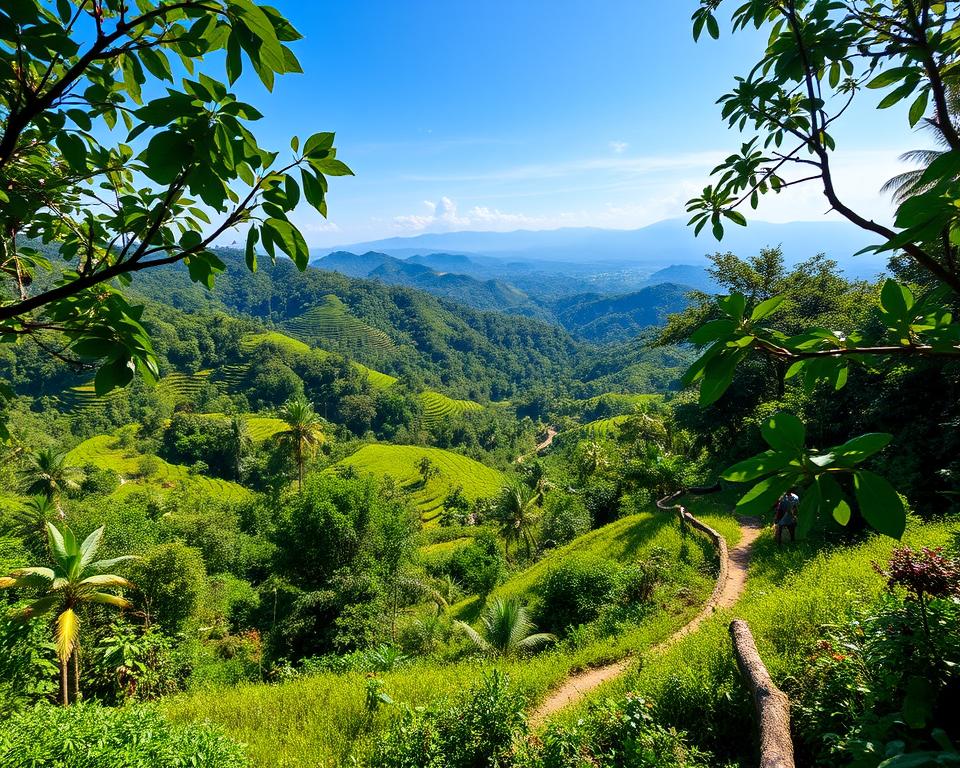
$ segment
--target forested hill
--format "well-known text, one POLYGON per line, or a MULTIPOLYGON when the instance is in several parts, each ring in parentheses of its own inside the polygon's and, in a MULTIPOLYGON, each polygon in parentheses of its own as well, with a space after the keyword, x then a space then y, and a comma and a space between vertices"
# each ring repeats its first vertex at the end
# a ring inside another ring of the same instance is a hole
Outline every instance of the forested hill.
POLYGON ((285 258, 272 265, 264 259, 255 275, 247 271, 241 251, 224 249, 217 252, 228 268, 218 277, 214 293, 190 281, 185 266, 162 268, 138 276, 133 288, 144 297, 192 312, 215 308, 253 318, 308 343, 349 355, 352 359, 404 379, 413 384, 440 387, 452 394, 482 400, 504 400, 533 385, 568 378, 582 348, 562 329, 537 320, 475 310, 405 286, 395 286, 310 268, 301 273, 285 258))

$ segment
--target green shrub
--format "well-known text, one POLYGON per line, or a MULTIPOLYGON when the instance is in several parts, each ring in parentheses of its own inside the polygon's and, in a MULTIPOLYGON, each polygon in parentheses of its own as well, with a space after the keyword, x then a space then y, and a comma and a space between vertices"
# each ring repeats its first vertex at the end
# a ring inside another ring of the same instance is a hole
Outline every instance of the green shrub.
POLYGON ((207 577, 202 557, 199 551, 180 542, 176 541, 152 547, 132 568, 131 579, 140 591, 137 597, 152 620, 159 624, 167 633, 174 634, 181 630, 186 621, 192 617, 207 589, 207 577))
POLYGON ((589 768, 593 766, 608 768, 705 768, 716 765, 708 755, 689 745, 685 734, 657 724, 650 713, 650 705, 642 698, 629 695, 621 701, 609 699, 592 705, 587 715, 572 726, 554 725, 546 731, 540 745, 535 744, 520 762, 523 768, 589 768))
POLYGON ((488 530, 482 530, 469 545, 456 551, 450 558, 448 567, 450 576, 463 586, 469 592, 484 596, 490 593, 502 579, 505 573, 505 559, 499 543, 495 535, 488 530))
POLYGON ((406 709, 383 737, 371 761, 372 768, 478 768, 509 765, 515 742, 525 729, 524 698, 510 685, 507 676, 495 671, 478 682, 465 696, 453 703, 442 702, 427 709, 406 709))
POLYGON ((563 493, 553 493, 548 496, 540 526, 540 542, 546 547, 563 545, 588 532, 592 526, 591 516, 581 500, 571 494, 563 493))
POLYGON ((566 559, 550 570, 536 588, 540 601, 537 613, 537 623, 542 629, 556 632, 595 620, 611 600, 617 587, 619 567, 614 561, 594 555, 582 555, 566 559))
POLYGON ((243 768, 247 765, 241 746, 207 725, 172 725, 153 707, 104 708, 88 703, 64 708, 42 705, 16 714, 0 723, 0 764, 6 768, 157 768, 243 768))

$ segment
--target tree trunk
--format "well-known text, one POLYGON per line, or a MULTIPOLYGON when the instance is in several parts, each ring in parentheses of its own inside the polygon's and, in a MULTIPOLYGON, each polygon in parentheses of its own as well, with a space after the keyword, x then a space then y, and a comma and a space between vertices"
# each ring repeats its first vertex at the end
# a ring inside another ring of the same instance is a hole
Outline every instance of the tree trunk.
POLYGON ((298 440, 297 447, 298 479, 298 491, 302 492, 303 478, 304 466, 302 446, 298 440))
POLYGON ((61 688, 62 706, 69 706, 69 693, 68 670, 68 660, 60 658, 61 688))
POLYGON ((79 648, 75 645, 72 656, 73 660, 73 700, 75 704, 80 701, 79 665, 79 648))
POLYGON ((760 758, 759 763, 760 768, 795 768, 794 756, 790 730, 789 699, 773 682, 759 655, 752 635, 746 621, 734 620, 729 627, 738 666, 752 694, 758 721, 760 758))

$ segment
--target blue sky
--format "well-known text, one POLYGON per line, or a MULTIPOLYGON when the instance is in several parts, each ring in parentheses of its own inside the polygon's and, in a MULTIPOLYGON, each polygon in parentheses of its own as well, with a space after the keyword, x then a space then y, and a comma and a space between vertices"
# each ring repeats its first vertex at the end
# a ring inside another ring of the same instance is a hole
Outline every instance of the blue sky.
MULTIPOLYGON (((704 184, 712 164, 741 140, 722 125, 715 99, 758 58, 763 42, 758 34, 741 34, 693 44, 689 21, 695 0, 469 0, 333 0, 321 3, 275 0, 306 38, 293 45, 306 73, 281 77, 273 94, 267 94, 254 78, 244 76, 236 90, 266 113, 256 132, 271 145, 284 148, 290 135, 336 130, 339 156, 355 170, 356 178, 332 179, 329 222, 304 210, 297 218, 311 245, 324 246, 421 232, 467 229, 542 229, 563 226, 636 227, 683 214, 683 202, 704 184)), ((838 134, 837 180, 849 199, 870 216, 889 218, 889 204, 876 193, 881 183, 900 168, 895 156, 923 141, 908 132, 901 114, 878 114, 871 108, 878 97, 868 93, 838 134)), ((772 221, 811 220, 823 216, 825 206, 817 189, 794 189, 762 208, 757 217, 772 221)))

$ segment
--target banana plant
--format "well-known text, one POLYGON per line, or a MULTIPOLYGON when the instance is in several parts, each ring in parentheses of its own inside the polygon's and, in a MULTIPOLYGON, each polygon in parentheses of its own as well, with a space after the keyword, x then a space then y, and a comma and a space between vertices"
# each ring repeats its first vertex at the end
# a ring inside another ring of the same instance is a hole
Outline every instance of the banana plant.
POLYGON ((129 608, 132 604, 123 597, 103 590, 132 589, 133 585, 128 580, 107 571, 118 564, 138 558, 129 555, 103 560, 95 559, 104 534, 104 527, 100 527, 80 543, 68 526, 61 530, 48 521, 46 527, 52 567, 39 566, 22 568, 14 571, 7 577, 0 577, 0 589, 17 588, 44 593, 16 613, 17 618, 25 621, 54 612, 55 641, 60 667, 62 702, 64 706, 70 705, 69 666, 73 663, 73 684, 72 699, 75 703, 80 697, 78 656, 80 633, 79 607, 86 604, 101 604, 123 609, 129 608))

